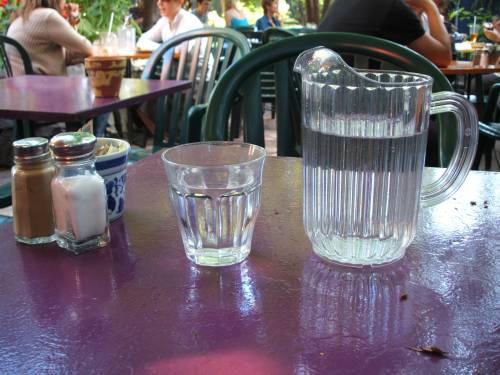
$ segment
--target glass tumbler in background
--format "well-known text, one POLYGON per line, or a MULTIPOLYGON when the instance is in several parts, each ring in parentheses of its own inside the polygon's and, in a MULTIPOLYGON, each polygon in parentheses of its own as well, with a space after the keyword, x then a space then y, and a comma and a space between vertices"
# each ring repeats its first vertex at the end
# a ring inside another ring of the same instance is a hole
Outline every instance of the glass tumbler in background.
POLYGON ((252 236, 257 215, 260 207, 262 174, 265 157, 265 150, 258 146, 243 143, 221 142, 202 142, 178 146, 167 150, 161 155, 167 175, 170 201, 176 213, 187 257, 196 264, 207 266, 224 266, 238 263, 244 260, 250 253, 252 236))
POLYGON ((123 55, 131 54, 135 53, 136 47, 136 30, 132 26, 128 26, 124 25, 118 29, 118 52, 123 55))
POLYGON ((478 31, 479 25, 475 23, 473 24, 469 24, 469 32, 470 40, 473 44, 474 43, 477 41, 478 35, 478 31))
POLYGON ((100 40, 101 54, 103 55, 114 56, 118 55, 118 38, 116 33, 110 32, 104 32, 100 33, 100 40))

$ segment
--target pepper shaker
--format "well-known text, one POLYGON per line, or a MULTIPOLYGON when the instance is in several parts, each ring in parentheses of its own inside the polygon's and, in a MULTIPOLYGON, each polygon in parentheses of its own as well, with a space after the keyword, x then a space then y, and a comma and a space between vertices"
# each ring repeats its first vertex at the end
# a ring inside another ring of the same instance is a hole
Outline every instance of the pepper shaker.
POLYGON ((52 207, 51 183, 55 170, 49 151, 48 140, 40 137, 33 137, 19 140, 13 142, 14 166, 11 171, 12 175, 12 194, 14 230, 16 240, 21 243, 32 244, 42 244, 54 241, 54 223, 52 207))
POLYGON ((51 186, 55 218, 55 227, 56 239, 60 247, 79 254, 95 248, 106 246, 109 242, 109 235, 106 192, 104 180, 95 170, 95 151, 96 137, 90 133, 80 132, 70 132, 56 135, 50 140, 50 146, 56 165, 56 174, 52 181, 51 186))

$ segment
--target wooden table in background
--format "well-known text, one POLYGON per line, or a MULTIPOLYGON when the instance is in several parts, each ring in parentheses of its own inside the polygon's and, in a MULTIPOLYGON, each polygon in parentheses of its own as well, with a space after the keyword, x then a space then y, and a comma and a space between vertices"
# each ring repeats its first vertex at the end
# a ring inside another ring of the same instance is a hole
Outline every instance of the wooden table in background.
POLYGON ((466 80, 466 92, 468 99, 471 93, 470 89, 471 83, 471 79, 475 80, 476 106, 479 116, 481 116, 485 99, 484 96, 484 89, 482 76, 486 74, 499 73, 500 71, 500 65, 491 65, 485 66, 473 65, 472 61, 453 61, 450 65, 444 68, 439 68, 446 76, 459 75, 464 75, 466 80))
POLYGON ((153 51, 149 51, 137 50, 136 52, 131 54, 121 55, 120 56, 127 58, 127 62, 126 66, 125 75, 126 78, 132 78, 132 65, 131 61, 133 60, 148 59, 152 55, 153 51))
POLYGON ((148 59, 151 55, 153 51, 147 51, 139 50, 134 53, 130 54, 122 55, 119 56, 127 57, 126 58, 131 60, 140 59, 148 59))
MULTIPOLYGON (((199 267, 189 262, 185 256, 175 216, 168 202, 167 182, 159 153, 128 167, 125 216, 111 224, 111 243, 108 247, 79 256, 61 250, 56 245, 28 246, 15 243, 11 225, 0 225, 0 319, 0 361, 3 373, 156 374, 286 375, 295 374, 495 374, 500 367, 500 263, 498 259, 500 248, 500 173, 471 172, 460 190, 441 205, 421 209, 416 237, 403 259, 385 267, 357 269, 326 263, 313 254, 302 224, 302 164, 300 159, 268 157, 264 168, 262 206, 258 215, 250 257, 240 264, 223 268, 199 267), (449 353, 444 359, 408 349, 419 346, 436 346, 449 353)), ((440 170, 426 169, 425 174, 435 175, 440 170)))
POLYGON ((500 72, 500 65, 491 65, 485 66, 473 65, 472 61, 452 61, 452 63, 446 67, 439 69, 446 75, 462 75, 471 74, 471 75, 496 73, 500 72))

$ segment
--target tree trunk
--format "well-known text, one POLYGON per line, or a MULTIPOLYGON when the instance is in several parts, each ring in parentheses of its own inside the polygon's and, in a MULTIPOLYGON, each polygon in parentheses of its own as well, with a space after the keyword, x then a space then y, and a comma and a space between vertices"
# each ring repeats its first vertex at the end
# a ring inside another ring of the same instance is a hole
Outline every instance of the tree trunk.
POLYGON ((143 14, 144 18, 143 23, 143 30, 147 30, 152 26, 153 22, 153 18, 154 10, 156 5, 156 1, 154 0, 143 0, 143 14))
POLYGON ((324 0, 323 5, 323 7, 321 15, 321 19, 325 16, 326 12, 327 11, 331 1, 329 0, 324 0))
POLYGON ((305 0, 306 10, 306 21, 309 22, 317 24, 319 23, 319 1, 317 0, 305 0))

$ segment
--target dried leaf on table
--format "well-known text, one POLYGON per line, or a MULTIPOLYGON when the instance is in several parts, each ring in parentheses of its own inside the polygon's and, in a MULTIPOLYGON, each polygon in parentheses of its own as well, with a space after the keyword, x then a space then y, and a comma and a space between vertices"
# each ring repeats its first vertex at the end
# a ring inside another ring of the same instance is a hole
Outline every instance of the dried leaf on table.
POLYGON ((444 351, 441 349, 435 346, 420 346, 416 347, 408 347, 408 349, 428 355, 431 355, 441 357, 446 357, 448 356, 448 352, 444 351))

